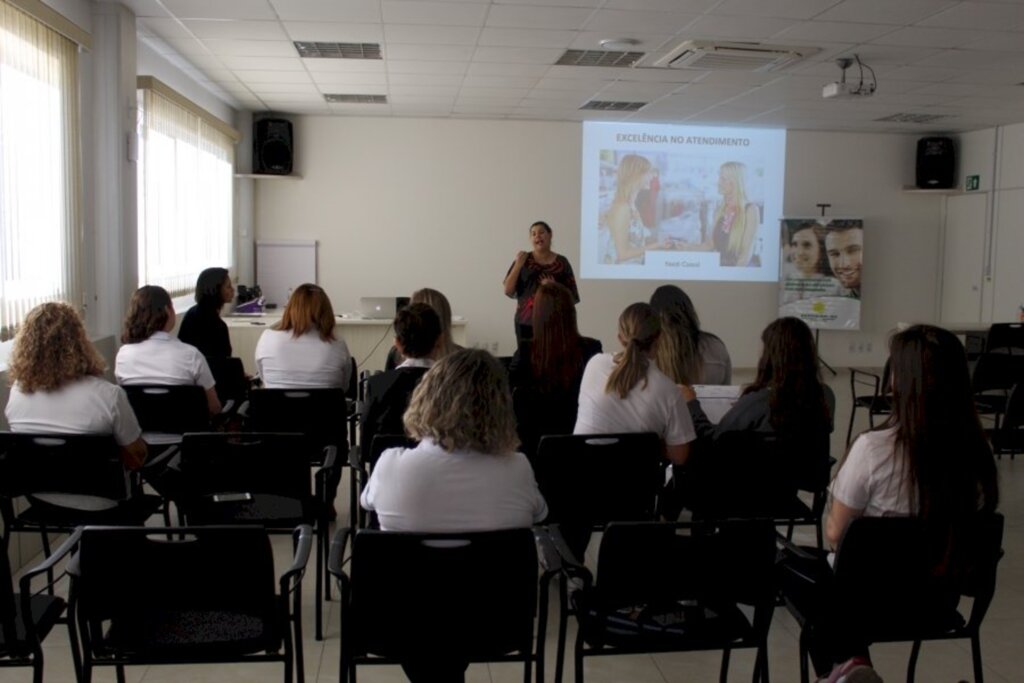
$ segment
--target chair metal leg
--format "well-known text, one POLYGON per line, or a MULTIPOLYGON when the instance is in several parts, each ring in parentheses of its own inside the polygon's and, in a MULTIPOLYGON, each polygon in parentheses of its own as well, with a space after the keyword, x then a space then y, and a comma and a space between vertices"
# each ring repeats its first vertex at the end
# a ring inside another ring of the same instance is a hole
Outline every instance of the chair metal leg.
POLYGON ((723 649, 722 659, 720 673, 720 683, 728 683, 728 671, 731 652, 729 647, 723 649))
MULTIPOLYGON (((51 553, 51 549, 46 528, 42 526, 41 531, 41 537, 44 559, 50 557, 51 553)), ((52 596, 54 593, 54 573, 52 568, 47 570, 47 594, 52 596)))
POLYGON ((822 521, 821 517, 819 516, 815 523, 816 538, 817 544, 817 548, 820 550, 824 550, 823 532, 823 528, 822 521))
POLYGON ((972 661, 974 673, 974 679, 975 683, 983 683, 984 678, 980 645, 980 634, 976 632, 971 636, 971 641, 972 661))
POLYGON ((325 565, 328 556, 325 550, 327 533, 324 524, 325 520, 321 520, 321 529, 319 530, 316 545, 316 556, 315 560, 316 566, 315 574, 316 584, 314 592, 315 594, 315 607, 314 611, 315 623, 315 638, 318 642, 323 640, 323 632, 322 620, 325 565))
POLYGON ((915 676, 917 662, 921 646, 921 641, 918 640, 913 642, 907 669, 907 679, 908 683, 913 683, 915 676))
POLYGON ((125 673, 123 665, 117 665, 115 668, 116 675, 116 679, 117 683, 125 683, 126 681, 125 673))
POLYGON ((568 599, 567 578, 563 573, 559 579, 559 620, 556 657, 555 676, 555 683, 561 683, 564 670, 564 662, 566 641, 567 637, 568 609, 568 599))
POLYGON ((800 683, 810 683, 809 670, 809 656, 807 640, 806 629, 801 629, 799 640, 799 653, 800 675, 800 683))
POLYGON ((33 683, 43 683, 43 658, 38 654, 36 654, 33 659, 32 665, 33 669, 33 683))
POLYGON ((574 654, 574 665, 575 663, 574 679, 575 683, 584 683, 584 665, 583 648, 584 644, 583 637, 583 629, 579 627, 575 641, 574 654))
POLYGON ((549 602, 550 583, 553 577, 544 575, 541 580, 539 588, 539 599, 537 613, 538 622, 537 627, 535 651, 536 667, 536 678, 539 683, 543 683, 544 679, 545 668, 543 644, 546 638, 546 630, 549 602))
POLYGON ((851 441, 854 422, 855 417, 856 413, 856 406, 855 404, 851 412, 846 439, 846 447, 849 448, 851 441))

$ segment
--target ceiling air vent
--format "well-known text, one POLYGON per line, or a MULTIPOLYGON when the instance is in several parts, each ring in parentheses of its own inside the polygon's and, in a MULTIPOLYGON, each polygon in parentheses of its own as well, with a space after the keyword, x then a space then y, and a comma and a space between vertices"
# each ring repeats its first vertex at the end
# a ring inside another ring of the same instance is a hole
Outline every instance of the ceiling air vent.
POLYGON ((352 59, 382 59, 380 44, 376 43, 347 43, 323 42, 295 41, 294 45, 300 57, 307 58, 352 59))
POLYGON ((920 124, 929 123, 941 119, 950 117, 952 115, 946 115, 906 113, 899 113, 876 119, 873 121, 882 122, 909 123, 920 124))
POLYGON ((611 67, 619 67, 628 68, 644 57, 645 53, 639 52, 594 50, 567 50, 554 64, 559 65, 582 66, 611 67))
POLYGON ((369 94, 325 94, 324 99, 329 103, 377 104, 387 104, 387 98, 385 95, 369 94))
POLYGON ((688 40, 680 44, 663 56, 654 61, 651 66, 665 68, 684 68, 710 70, 735 70, 753 72, 763 72, 781 69, 818 52, 819 48, 800 46, 779 46, 756 43, 720 42, 688 40))
POLYGON ((592 100, 580 107, 580 110, 613 111, 637 111, 646 106, 646 102, 603 101, 596 100, 592 100))

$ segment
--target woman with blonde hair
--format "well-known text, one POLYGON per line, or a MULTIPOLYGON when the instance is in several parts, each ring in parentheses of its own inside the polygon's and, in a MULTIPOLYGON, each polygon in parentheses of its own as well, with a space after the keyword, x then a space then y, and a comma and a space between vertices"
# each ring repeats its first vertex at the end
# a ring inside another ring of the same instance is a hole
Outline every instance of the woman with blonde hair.
POLYGON ((351 378, 351 358, 346 343, 334 336, 335 316, 331 303, 325 291, 317 285, 307 283, 299 286, 294 290, 285 308, 281 321, 262 334, 255 350, 255 357, 258 373, 267 388, 347 388, 351 378))
POLYGON ((624 349, 615 355, 605 353, 594 356, 585 368, 579 398, 579 408, 574 434, 653 432, 659 434, 665 445, 665 456, 674 464, 684 464, 689 454, 689 443, 697 437, 681 390, 653 361, 657 341, 662 331, 659 315, 647 303, 635 303, 626 308, 620 316, 618 338, 624 349))
POLYGON ((206 359, 198 349, 169 335, 175 324, 175 316, 170 296, 162 287, 147 285, 136 290, 130 301, 121 337, 122 345, 117 354, 115 364, 115 375, 120 385, 156 384, 161 385, 199 385, 205 390, 210 415, 220 414, 222 408, 215 386, 215 381, 206 359))
POLYGON ((426 532, 479 531, 530 526, 546 517, 547 508, 534 479, 531 465, 517 449, 518 440, 507 374, 499 362, 486 351, 464 349, 437 361, 418 383, 404 417, 406 432, 421 443, 414 448, 397 448, 383 451, 360 500, 365 509, 376 511, 382 529, 426 532))
POLYGON ((745 182, 745 164, 732 161, 721 164, 719 172, 718 189, 723 198, 715 213, 710 237, 714 251, 719 252, 721 266, 746 266, 750 263, 754 241, 760 222, 759 211, 756 205, 747 201, 745 182))
POLYGON ((614 264, 627 263, 643 264, 647 243, 653 240, 652 232, 644 225, 636 205, 637 196, 650 182, 652 175, 652 164, 647 158, 634 154, 627 154, 620 160, 617 172, 615 196, 605 215, 607 231, 602 250, 602 262, 614 264))
POLYGON ((122 458, 127 468, 138 469, 144 463, 147 453, 141 430, 123 389, 102 379, 105 363, 88 339, 79 314, 68 303, 43 303, 30 312, 18 332, 7 371, 12 386, 5 413, 12 431, 26 433, 111 434, 122 449, 122 458))

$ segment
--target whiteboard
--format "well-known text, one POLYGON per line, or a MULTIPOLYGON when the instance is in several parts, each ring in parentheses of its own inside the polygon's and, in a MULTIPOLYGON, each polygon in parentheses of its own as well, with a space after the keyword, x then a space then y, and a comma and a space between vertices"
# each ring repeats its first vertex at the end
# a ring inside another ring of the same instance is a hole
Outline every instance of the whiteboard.
POLYGON ((287 302, 292 290, 303 283, 317 283, 316 255, 317 245, 316 240, 268 240, 256 242, 256 284, 260 286, 266 304, 276 304, 281 310, 287 302))

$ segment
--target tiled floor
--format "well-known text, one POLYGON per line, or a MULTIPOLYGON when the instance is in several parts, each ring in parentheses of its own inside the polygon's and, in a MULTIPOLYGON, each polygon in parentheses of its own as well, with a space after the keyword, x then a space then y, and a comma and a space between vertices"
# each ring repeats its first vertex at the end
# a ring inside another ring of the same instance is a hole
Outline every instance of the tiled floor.
MULTIPOLYGON (((997 595, 983 627, 982 646, 986 681, 997 683, 1024 680, 1024 544, 1024 471, 1024 458, 1016 463, 1004 457, 999 463, 1002 491, 1002 512, 1006 515, 1005 555, 999 568, 997 595)), ((720 659, 719 653, 688 653, 591 658, 586 665, 587 682, 671 683, 717 681, 720 659)), ((277 664, 129 667, 128 683, 167 681, 244 681, 282 681, 282 667, 277 664)), ((339 662, 339 618, 337 601, 326 606, 326 641, 313 640, 311 577, 304 593, 304 647, 307 681, 325 683, 337 681, 339 662)), ((919 662, 917 680, 927 683, 972 680, 969 644, 965 642, 925 643, 919 662)), ((797 627, 783 607, 775 612, 770 634, 770 670, 773 681, 798 681, 797 627)), ((44 644, 47 683, 74 681, 66 630, 59 626, 44 644)), ((875 646, 871 652, 877 668, 887 682, 904 680, 909 644, 875 646)), ((522 667, 510 664, 472 665, 467 674, 467 683, 512 683, 522 680, 522 667)), ((833 455, 842 455, 850 404, 848 375, 842 373, 831 382, 837 396, 837 431, 833 441, 833 455)), ((361 667, 358 680, 368 683, 405 681, 398 667, 361 667)), ((747 681, 751 677, 754 653, 737 650, 732 656, 729 681, 747 681)), ((553 680, 556 612, 551 610, 547 643, 547 680, 553 680)), ((0 683, 32 680, 29 669, 0 669, 0 683)), ((275 543, 279 568, 284 566, 290 552, 288 541, 282 536, 275 543)), ((96 681, 114 681, 113 671, 99 670, 94 677, 96 681)), ((347 513, 347 500, 339 500, 338 508, 344 518, 347 513)), ((569 661, 564 681, 572 681, 573 667, 569 661)), ((340 495, 347 493, 347 484, 342 484, 340 495)), ((865 419, 861 411, 857 428, 865 419)), ((570 625, 569 643, 575 635, 570 625)), ((750 379, 739 375, 735 381, 750 379)))

